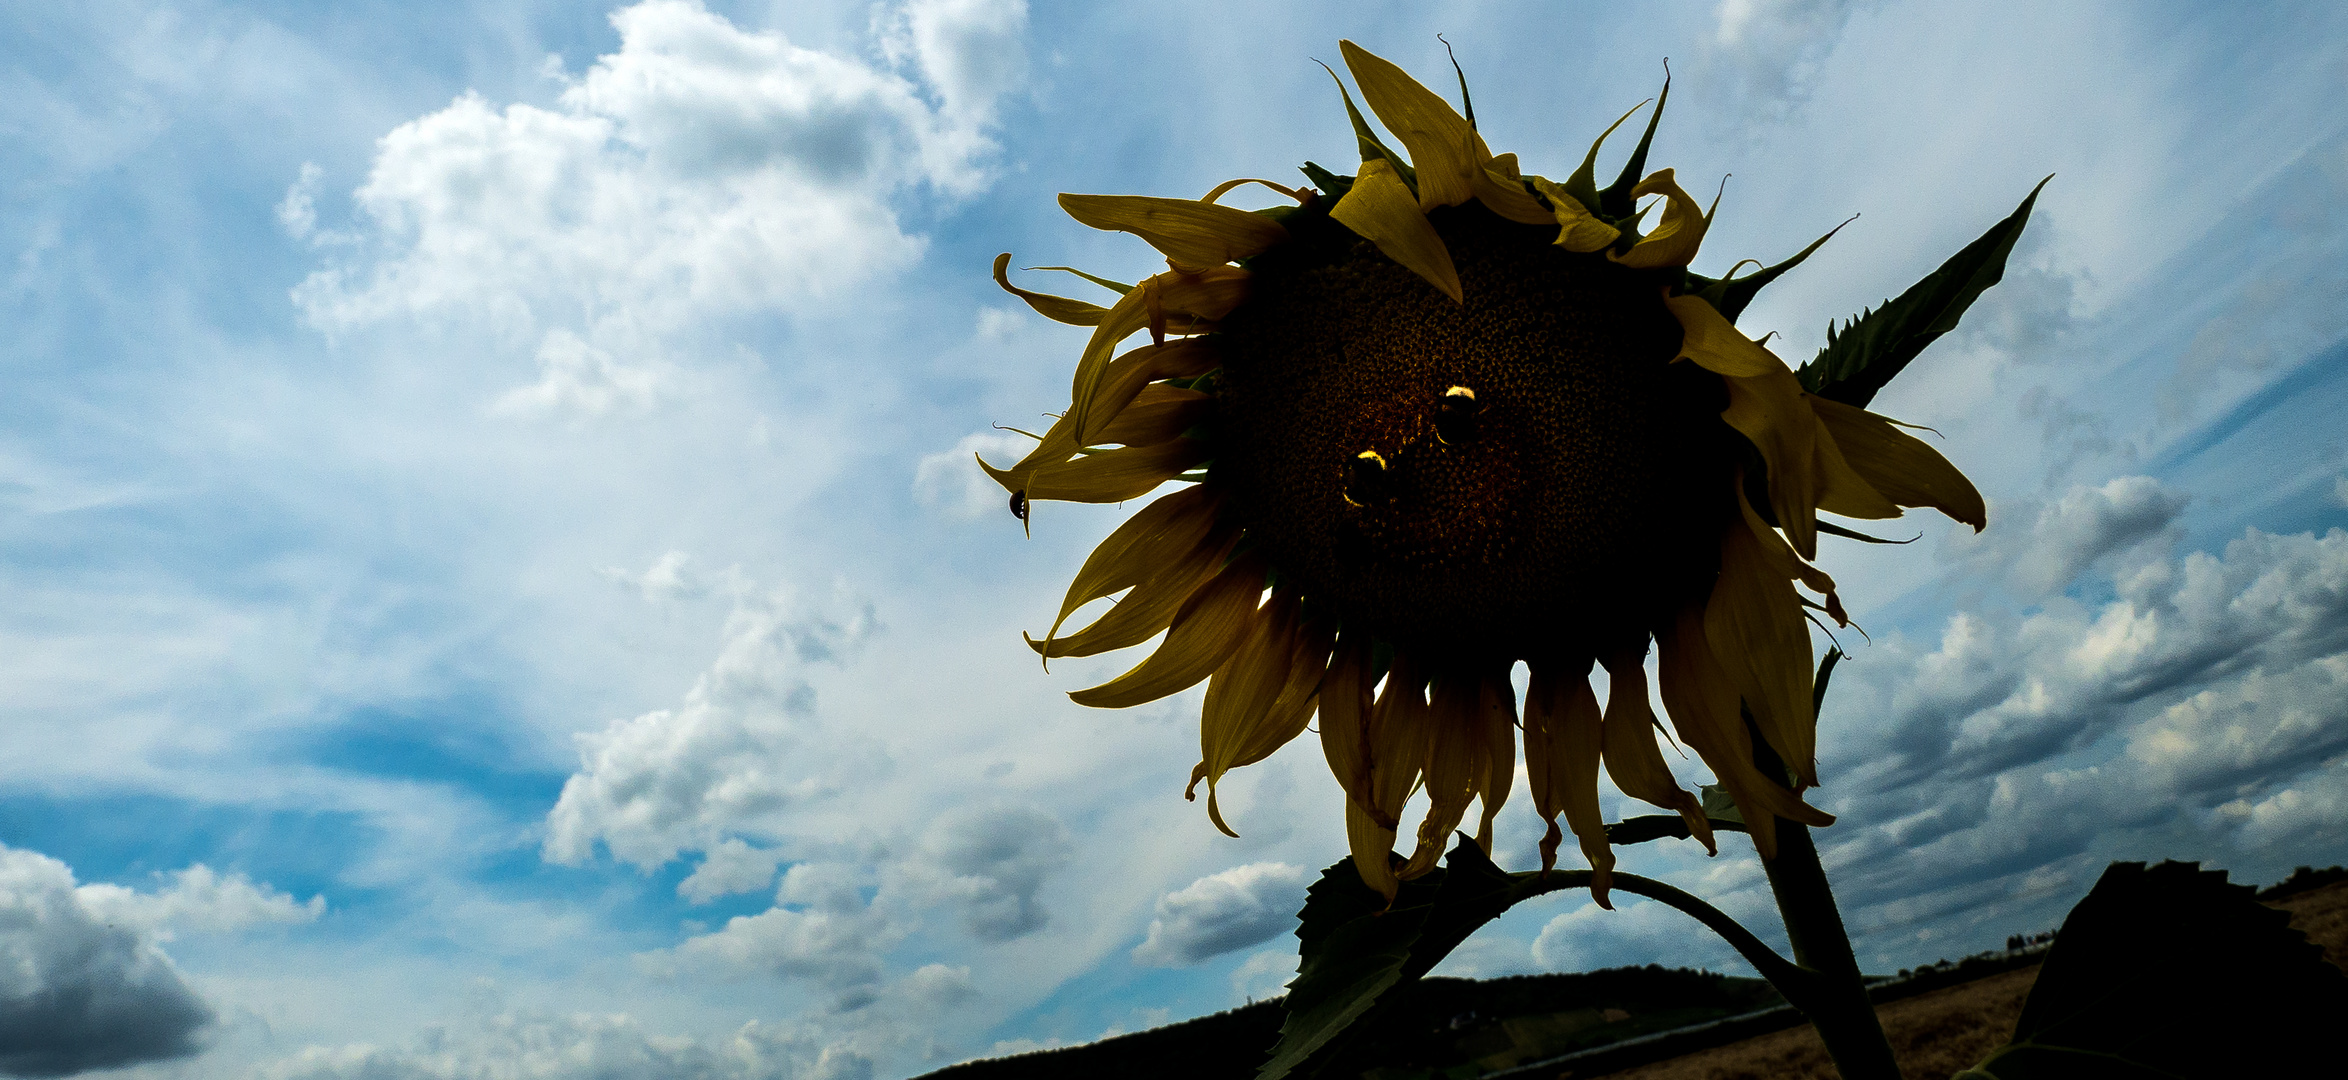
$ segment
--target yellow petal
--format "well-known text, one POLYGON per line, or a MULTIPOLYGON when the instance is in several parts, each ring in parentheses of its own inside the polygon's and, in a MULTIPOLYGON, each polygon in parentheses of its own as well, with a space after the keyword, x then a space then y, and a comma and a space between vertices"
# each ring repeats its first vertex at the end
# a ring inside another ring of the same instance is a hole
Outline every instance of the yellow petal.
POLYGON ((1295 188, 1258 178, 1239 178, 1220 183, 1198 201, 1205 203, 1215 203, 1225 194, 1241 185, 1250 184, 1257 184, 1287 196, 1301 204, 1310 202, 1305 189, 1295 188))
POLYGON ((1712 853, 1717 854, 1709 822, 1699 801, 1675 781, 1655 739, 1656 722, 1652 712, 1641 656, 1626 651, 1608 656, 1605 665, 1611 682, 1603 724, 1603 757, 1607 773, 1625 794, 1681 815, 1694 837, 1712 853))
POLYGON ((1626 266, 1638 269, 1684 267, 1690 264, 1697 253, 1708 227, 1709 215, 1676 183, 1672 169, 1666 168, 1649 175, 1633 188, 1633 197, 1662 194, 1666 201, 1663 216, 1655 231, 1642 238, 1627 253, 1609 257, 1626 266))
POLYGON ((1694 295, 1667 296, 1663 300, 1683 327, 1683 341, 1677 359, 1688 359, 1713 372, 1729 377, 1755 377, 1786 369, 1785 363, 1761 345, 1748 338, 1706 300, 1694 295))
POLYGON ((1095 436, 1094 444, 1141 446, 1157 444, 1173 439, 1194 427, 1213 412, 1213 395, 1160 383, 1150 383, 1095 436))
MULTIPOLYGON (((1146 345, 1123 354, 1108 365, 1098 391, 1090 402, 1092 415, 1100 421, 1093 427, 1082 445, 1096 445, 1103 441, 1100 433, 1118 421, 1127 407, 1161 379, 1199 376, 1221 365, 1221 352, 1206 340, 1190 339, 1159 345, 1146 345)), ((1070 441, 1074 443, 1075 431, 1071 420, 1070 441)))
POLYGON ((1376 245, 1382 254, 1420 277, 1457 302, 1464 302, 1457 271, 1444 244, 1392 167, 1382 160, 1364 161, 1353 185, 1330 212, 1330 217, 1376 245))
MULTIPOLYGON (((1141 393, 1156 380, 1201 375, 1220 365, 1222 357, 1216 348, 1204 340, 1186 340, 1164 345, 1144 346, 1121 355, 1107 366, 1092 400, 1105 428, 1141 393)), ((1041 468, 1066 462, 1086 443, 1080 442, 1073 409, 1059 417, 1032 451, 1009 469, 997 469, 980 458, 979 465, 1009 492, 1026 492, 1033 474, 1041 468)))
POLYGON ((1551 824, 1542 844, 1543 871, 1553 868, 1559 836, 1554 820, 1562 812, 1595 873, 1592 895, 1603 906, 1608 906, 1607 892, 1614 859, 1605 832, 1596 786, 1602 759, 1603 733, 1600 708, 1587 680, 1587 659, 1576 667, 1541 661, 1532 665, 1526 701, 1525 732, 1528 782, 1538 813, 1551 824))
POLYGON ((1517 749, 1514 734, 1517 724, 1514 690, 1504 670, 1479 679, 1477 734, 1482 744, 1482 773, 1477 788, 1482 808, 1476 840, 1488 857, 1492 852, 1494 819, 1511 793, 1517 749))
POLYGON ((1525 224, 1546 225, 1555 222, 1555 216, 1526 190, 1515 156, 1511 153, 1492 156, 1485 163, 1475 180, 1476 199, 1502 217, 1525 224))
POLYGON ((1797 378, 1781 364, 1776 369, 1756 376, 1724 378, 1730 401, 1721 418, 1751 441, 1767 465, 1767 485, 1777 525, 1803 559, 1815 559, 1815 510, 1818 503, 1817 437, 1821 427, 1797 378))
POLYGON ((1890 501, 1902 506, 1929 506, 1980 531, 1985 525, 1985 505, 1979 493, 1962 472, 1928 444, 1900 430, 1890 419, 1849 405, 1814 396, 1809 400, 1816 415, 1840 447, 1850 467, 1890 501))
POLYGON ((1135 586, 1189 555, 1206 540, 1215 523, 1222 501, 1217 489, 1199 484, 1154 501, 1128 519, 1094 549, 1073 579, 1045 641, 1047 645, 1070 614, 1087 603, 1135 586))
POLYGON ((1067 418, 1079 446, 1084 445, 1080 433, 1096 431, 1106 423, 1105 418, 1096 422, 1091 418, 1096 394, 1106 378, 1111 358, 1119 342, 1148 326, 1151 287, 1146 283, 1126 293, 1102 317, 1079 360, 1072 378, 1071 405, 1067 418))
POLYGON ((1723 535, 1720 571, 1704 611, 1705 639, 1754 718, 1766 741, 1794 773, 1799 787, 1815 785, 1815 720, 1811 699, 1810 642, 1798 595, 1790 582, 1771 562, 1753 530, 1731 526, 1723 535))
POLYGON ((1108 611, 1079 632, 1045 641, 1027 637, 1028 645, 1047 659, 1070 656, 1083 657, 1141 644, 1166 629, 1196 590, 1216 575, 1239 538, 1237 529, 1219 529, 1172 564, 1162 567, 1137 584, 1108 611))
POLYGON ((1088 445, 1123 403, 1110 404, 1095 400, 1109 380, 1111 356, 1118 344, 1131 334, 1151 327, 1154 315, 1171 333, 1201 333, 1244 300, 1248 273, 1233 267, 1213 267, 1196 274, 1163 274, 1152 277, 1121 298, 1104 316, 1081 355, 1072 382, 1070 414, 1079 445, 1088 445))
POLYGON ((1481 175, 1485 157, 1477 154, 1479 142, 1472 127, 1448 103, 1393 64, 1347 41, 1340 41, 1341 50, 1367 104, 1389 130, 1404 143, 1418 182, 1417 207, 1422 211, 1463 203, 1475 195, 1475 180, 1481 175))
POLYGON ((1787 541, 1766 523, 1751 506, 1743 490, 1743 485, 1738 483, 1735 497, 1746 526, 1771 570, 1783 578, 1800 581, 1815 592, 1831 597, 1836 593, 1835 583, 1829 575, 1800 559, 1791 549, 1787 541))
POLYGON ((1400 874, 1406 880, 1433 870, 1465 814, 1482 772, 1483 741, 1478 735, 1478 688, 1475 680, 1447 674, 1435 680, 1432 698, 1432 736, 1425 751, 1424 786, 1431 803, 1418 829, 1416 848, 1400 874))
POLYGON ((1621 235, 1619 229, 1598 219, 1578 200, 1558 185, 1544 178, 1536 177, 1533 182, 1542 195, 1549 199, 1552 207, 1550 219, 1561 227, 1554 244, 1575 252, 1584 253, 1599 251, 1613 244, 1621 235))
POLYGON ((1433 729, 1432 718, 1425 695, 1427 679, 1414 657, 1399 652, 1373 708, 1368 744, 1372 798, 1365 803, 1365 809, 1390 826, 1395 825, 1403 806, 1417 786, 1433 729))
POLYGON ((1271 710, 1272 731, 1287 731, 1270 743, 1258 742, 1238 764, 1246 765, 1267 756, 1305 729, 1314 714, 1320 690, 1330 662, 1335 626, 1327 620, 1307 620, 1295 635, 1295 658, 1289 669, 1290 673, 1271 710))
POLYGON ((1292 591, 1280 590, 1254 616, 1240 644, 1210 679, 1200 714, 1201 774, 1209 786, 1209 814, 1218 829, 1235 838, 1239 835, 1222 820, 1214 793, 1220 778, 1230 769, 1260 759, 1295 735, 1302 725, 1285 733, 1269 730, 1274 707, 1297 659, 1298 599, 1292 591))
POLYGON ((1000 287, 1026 301, 1033 309, 1047 318, 1066 324, 1085 326, 1097 325, 1108 310, 1097 305, 1064 297, 1022 289, 1011 284, 1007 277, 1007 267, 1011 257, 1009 253, 1001 253, 996 258, 992 274, 1000 287))
POLYGON ((1061 194, 1058 201, 1064 210, 1079 222, 1098 229, 1129 232, 1139 236, 1181 268, 1195 270, 1251 257, 1287 239, 1286 229, 1270 217, 1210 202, 1144 196, 1061 194))
MULTIPOLYGON (((1819 485, 1817 508, 1846 517, 1862 519, 1885 519, 1901 516, 1900 507, 1887 498, 1849 463, 1830 427, 1821 420, 1817 427, 1815 461, 1819 485)), ((1806 394, 1805 399, 1814 407, 1823 399, 1806 394)))
POLYGON ((1713 654, 1705 637, 1702 610, 1692 606, 1683 610, 1673 625, 1657 635, 1659 650, 1658 674, 1662 698, 1681 739, 1697 751, 1736 802, 1764 858, 1775 857, 1774 818, 1782 815, 1812 826, 1832 825, 1834 817, 1803 802, 1780 782, 1764 776, 1754 764, 1751 737, 1740 713, 1739 693, 1713 654))
POLYGON ((1121 502, 1140 497, 1209 458, 1212 448, 1204 440, 1178 439, 1157 445, 1110 450, 1035 470, 1026 487, 1028 499, 1102 503, 1121 502))
POLYGON ((1075 424, 1072 418, 1063 413, 1046 432, 1035 448, 1009 469, 998 469, 978 456, 978 463, 985 472, 1009 492, 1024 492, 1034 471, 1046 465, 1059 464, 1074 455, 1079 447, 1074 434, 1075 424))
POLYGON ((1183 690, 1210 676, 1236 649, 1256 611, 1264 583, 1264 567, 1260 559, 1244 554, 1192 595, 1177 614, 1164 641, 1149 658, 1111 682, 1069 694, 1077 704, 1102 708, 1121 708, 1146 703, 1183 690))
POLYGON ((1374 799, 1371 791, 1367 748, 1368 728, 1372 708, 1371 647, 1365 635, 1356 633, 1339 640, 1318 699, 1321 743, 1332 773, 1350 799, 1368 802, 1374 799))
POLYGON ((1391 903, 1398 892, 1399 882, 1392 864, 1392 849, 1396 836, 1396 828, 1382 822, 1349 798, 1347 805, 1346 823, 1350 854, 1358 874, 1367 886, 1379 892, 1391 903))

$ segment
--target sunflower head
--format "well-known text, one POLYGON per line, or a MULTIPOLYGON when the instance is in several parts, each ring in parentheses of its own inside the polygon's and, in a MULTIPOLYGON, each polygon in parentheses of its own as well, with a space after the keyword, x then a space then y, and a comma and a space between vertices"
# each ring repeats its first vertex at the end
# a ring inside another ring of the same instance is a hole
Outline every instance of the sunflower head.
POLYGON ((1471 118, 1388 62, 1344 41, 1341 50, 1364 100, 1404 152, 1382 140, 1338 81, 1363 157, 1353 176, 1304 165, 1309 187, 1236 179, 1197 199, 1063 194, 1062 207, 1085 225, 1133 233, 1165 255, 1169 270, 1133 285, 1082 275, 1117 295, 1107 307, 1015 287, 1000 256, 995 279, 1049 318, 1095 329, 1075 368, 1070 404, 1020 462, 989 470, 1024 521, 1035 501, 1127 502, 1179 481, 1117 529, 1079 569, 1051 629, 1028 643, 1047 660, 1164 641, 1132 671, 1071 697, 1102 708, 1136 705, 1206 682, 1198 765, 1213 822, 1229 832, 1213 791, 1223 773, 1267 756, 1319 718, 1324 754, 1343 788, 1355 869, 1391 898, 1398 880, 1426 871, 1475 803, 1486 850, 1521 748, 1550 866, 1567 824, 1604 885, 1612 861, 1596 799, 1601 767, 1624 793, 1680 813, 1709 848, 1710 819, 1663 762, 1646 684, 1649 648, 1677 739, 1699 753, 1771 857, 1775 817, 1828 824, 1797 792, 1816 783, 1809 620, 1844 617, 1832 580, 1814 566, 1820 512, 1884 519, 1921 505, 1981 527, 1981 498, 1937 451, 1823 384, 1830 371, 1796 373, 1732 323, 1756 291, 1818 248, 1741 277, 1691 272, 1713 213, 1646 160, 1669 84, 1617 180, 1597 186, 1598 142, 1564 183, 1521 173, 1513 155, 1491 154, 1471 118), (1429 805, 1407 857, 1393 853, 1406 801, 1423 789, 1429 805), (1289 202, 1250 212, 1219 201, 1241 184, 1261 184, 1289 202), (1117 602, 1087 626, 1062 633, 1075 610, 1112 596, 1117 602), (1602 707, 1588 677, 1601 664, 1610 677, 1602 707), (1521 696, 1511 676, 1520 661, 1530 673, 1521 696))

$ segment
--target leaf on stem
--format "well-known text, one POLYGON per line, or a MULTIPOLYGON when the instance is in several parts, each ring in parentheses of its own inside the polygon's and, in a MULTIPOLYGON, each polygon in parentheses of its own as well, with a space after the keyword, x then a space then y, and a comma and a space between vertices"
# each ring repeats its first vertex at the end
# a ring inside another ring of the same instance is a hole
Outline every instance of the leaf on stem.
MULTIPOLYGON (((1376 1026, 1357 1023, 1395 987, 1418 979, 1480 927, 1498 916, 1518 900, 1548 889, 1537 875, 1511 875, 1498 868, 1473 840, 1462 833, 1445 866, 1403 883, 1391 907, 1379 910, 1380 895, 1363 884, 1350 859, 1333 864, 1309 890, 1297 933, 1302 946, 1300 975, 1289 985, 1286 1019, 1270 1059, 1257 1074, 1257 1080, 1280 1080, 1326 1050, 1337 1053, 1331 1041, 1348 1031, 1376 1026)), ((1551 874, 1554 883, 1587 878, 1587 871, 1551 874)))

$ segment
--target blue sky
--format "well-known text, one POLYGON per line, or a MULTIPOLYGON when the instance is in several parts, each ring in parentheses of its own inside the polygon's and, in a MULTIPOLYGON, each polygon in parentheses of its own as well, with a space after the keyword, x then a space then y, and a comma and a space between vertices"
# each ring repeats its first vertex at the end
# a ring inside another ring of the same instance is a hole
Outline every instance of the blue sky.
MULTIPOLYGON (((2007 277, 1876 406, 1939 431, 1993 507, 1981 537, 1919 515, 1900 549, 1830 543, 1823 557, 1863 626, 1820 724, 1827 858, 1869 968, 1906 967, 2052 925, 2112 858, 2198 858, 2260 882, 2348 849, 2348 124, 2348 14, 2334 4, 1940 4, 1754 0, 1658 5, 1101 5, 982 0, 839 3, 172 4, 126 1, 0 9, 0 596, 0 1070, 158 1077, 897 1077, 1003 1049, 1088 1040, 1272 994, 1292 970, 1291 917, 1306 879, 1344 851, 1337 789, 1308 745, 1226 780, 1233 841, 1178 796, 1195 754, 1196 693, 1118 714, 1082 711, 1062 695, 1123 668, 1128 655, 1036 667, 1017 632, 1045 625, 1069 574, 1122 513, 1049 503, 1027 539, 968 460, 1063 397, 1083 332, 1038 320, 987 281, 991 257, 1146 275, 1147 248, 1064 219, 1056 191, 1197 195, 1221 180, 1351 162, 1352 136, 1321 68, 1348 36, 1441 84, 1444 33, 1472 78, 1482 132, 1533 170, 1562 175, 1607 122, 1675 76, 1655 159, 1698 188, 1733 173, 1698 271, 1786 255, 1855 212, 1861 216, 1740 320, 1798 363, 1835 319, 1902 290, 2055 173, 2007 277), (42 1003, 85 990, 119 1005, 65 1020, 42 1003)), ((1510 914, 1446 967, 1476 976, 1647 961, 1735 967, 1729 952, 1665 909, 1556 899, 1510 914)), ((1748 848, 1719 855, 1648 844, 1622 858, 1769 926, 1767 890, 1748 848)), ((1538 826, 1523 798, 1499 822, 1502 864, 1531 866, 1538 826)))

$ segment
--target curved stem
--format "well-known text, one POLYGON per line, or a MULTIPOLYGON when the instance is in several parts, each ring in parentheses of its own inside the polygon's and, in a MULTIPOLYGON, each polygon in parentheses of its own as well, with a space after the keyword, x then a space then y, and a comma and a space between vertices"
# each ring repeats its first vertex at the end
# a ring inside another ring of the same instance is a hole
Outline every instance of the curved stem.
MULTIPOLYGON (((1789 1001, 1804 1012, 1811 1013, 1822 989, 1820 974, 1783 958, 1733 918, 1699 898, 1666 883, 1634 874, 1616 873, 1612 875, 1612 888, 1654 899, 1698 920, 1733 947, 1789 1001)), ((1567 889, 1588 887, 1595 874, 1590 870, 1552 871, 1539 879, 1523 894, 1527 897, 1567 889)))

